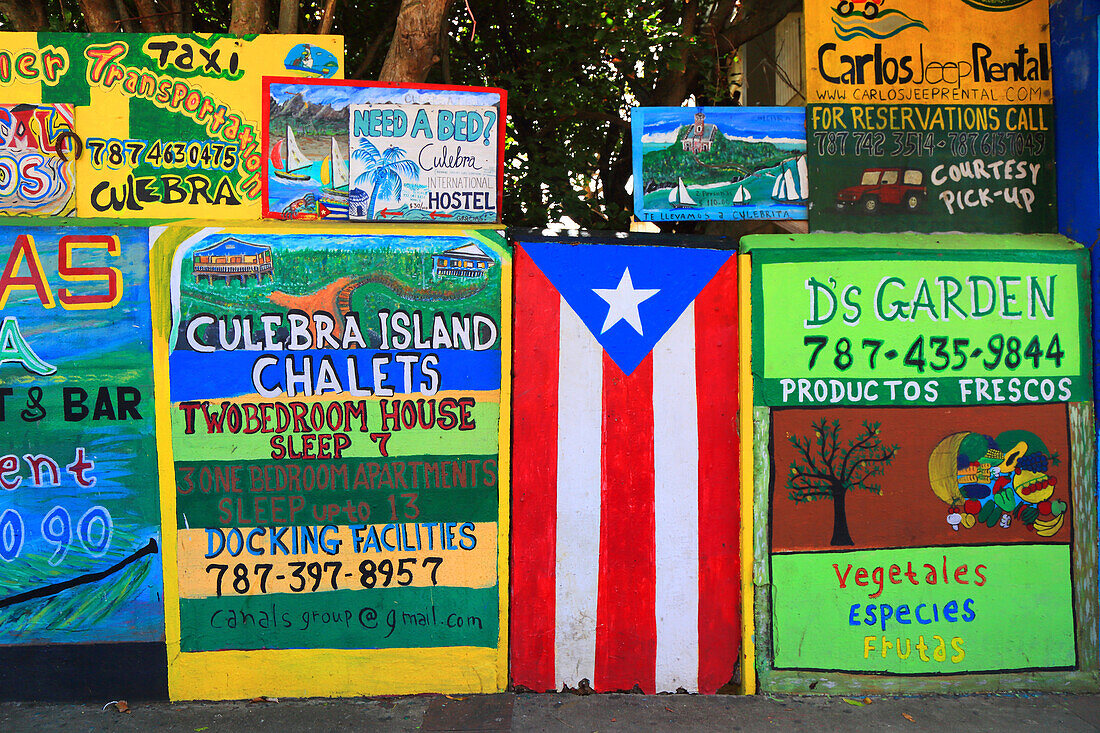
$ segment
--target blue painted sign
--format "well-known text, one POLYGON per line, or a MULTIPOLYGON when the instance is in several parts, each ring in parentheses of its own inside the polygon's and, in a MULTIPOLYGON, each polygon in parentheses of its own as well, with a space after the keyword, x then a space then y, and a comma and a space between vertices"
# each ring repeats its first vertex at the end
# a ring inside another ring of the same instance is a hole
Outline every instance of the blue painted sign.
POLYGON ((0 537, 0 644, 71 643, 158 641, 164 633, 156 454, 154 431, 147 229, 15 227, 0 230, 0 537))
POLYGON ((805 116, 802 108, 681 107, 633 109, 631 124, 632 128, 635 216, 645 221, 705 220, 806 219, 809 190, 806 155, 805 116))

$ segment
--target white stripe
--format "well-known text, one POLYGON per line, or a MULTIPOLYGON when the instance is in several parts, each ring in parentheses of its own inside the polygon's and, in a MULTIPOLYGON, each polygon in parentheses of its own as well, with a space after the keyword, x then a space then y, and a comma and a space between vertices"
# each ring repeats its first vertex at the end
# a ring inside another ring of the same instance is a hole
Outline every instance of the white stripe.
MULTIPOLYGON (((698 463, 699 453, 695 353, 694 308, 692 303, 655 347, 653 354, 654 476, 655 506, 655 602, 657 641, 655 683, 656 691, 674 691, 680 686, 691 692, 697 692, 699 649, 698 626, 699 562, 698 533, 698 463)), ((732 385, 714 385, 715 389, 729 389, 732 385)))
MULTIPOLYGON (((562 298, 560 308, 560 341, 558 391, 557 511, 556 550, 555 687, 559 689, 563 682, 575 687, 585 677, 594 685, 598 583, 601 489, 602 395, 602 348, 570 306, 562 298)), ((524 425, 516 425, 515 430, 523 431, 524 425)))

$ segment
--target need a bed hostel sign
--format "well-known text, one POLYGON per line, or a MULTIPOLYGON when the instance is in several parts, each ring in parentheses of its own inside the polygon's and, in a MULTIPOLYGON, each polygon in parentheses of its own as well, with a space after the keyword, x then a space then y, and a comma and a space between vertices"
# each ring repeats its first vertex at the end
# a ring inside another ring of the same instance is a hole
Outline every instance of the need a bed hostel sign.
POLYGON ((499 221, 502 189, 503 137, 500 133, 501 120, 506 118, 506 93, 504 89, 439 85, 399 86, 392 83, 264 78, 264 217, 278 219, 331 219, 407 223, 493 223, 499 221))
MULTIPOLYGON (((1095 638, 1080 621, 1095 616, 1095 513, 1091 375, 1087 351, 1088 289, 1086 250, 1058 236, 1006 238, 988 236, 808 235, 794 238, 751 237, 756 439, 769 447, 756 471, 756 501, 767 508, 768 531, 757 535, 757 555, 768 562, 756 583, 767 589, 756 617, 764 633, 761 684, 766 689, 803 689, 808 679, 831 679, 842 689, 932 689, 925 675, 1026 671, 1034 687, 1060 689, 1095 678, 1095 638), (898 682, 864 673, 919 676, 898 682), (1038 639, 1019 631, 1041 628, 1038 639)), ((973 689, 990 689, 995 676, 965 682, 973 689)))
POLYGON ((165 539, 174 546, 174 581, 167 590, 169 616, 178 615, 179 638, 169 638, 173 698, 247 695, 257 680, 285 694, 326 695, 435 690, 495 691, 504 687, 506 666, 501 640, 506 616, 498 558, 507 536, 501 520, 507 422, 501 376, 509 358, 509 258, 495 232, 411 230, 379 234, 296 223, 255 228, 166 228, 157 241, 160 264, 171 267, 171 328, 168 338, 172 472, 164 498, 175 520, 165 539), (217 652, 213 663, 229 667, 260 655, 270 658, 242 682, 211 674, 207 652, 217 652), (326 667, 325 677, 287 676, 277 669, 291 658, 326 667))
POLYGON ((1056 231, 1051 53, 1047 3, 950 0, 932 3, 910 0, 847 2, 812 0, 806 3, 808 80, 807 147, 812 174, 809 217, 811 231, 943 231, 1043 233, 1056 231))
POLYGON ((75 163, 77 215, 84 217, 167 218, 196 217, 238 219, 259 218, 261 187, 261 77, 266 73, 315 78, 342 77, 343 41, 341 36, 260 35, 256 36, 38 33, 5 33, 0 60, 0 83, 5 89, 5 101, 74 106, 75 130, 84 143, 83 153, 75 163))

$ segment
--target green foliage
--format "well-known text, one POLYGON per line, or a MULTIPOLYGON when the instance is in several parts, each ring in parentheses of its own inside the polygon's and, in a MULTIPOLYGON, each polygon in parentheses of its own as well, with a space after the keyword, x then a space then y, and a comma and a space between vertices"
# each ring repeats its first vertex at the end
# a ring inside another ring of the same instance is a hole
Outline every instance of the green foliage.
MULTIPOLYGON (((634 203, 624 187, 631 173, 630 107, 681 104, 683 95, 667 96, 662 83, 688 62, 701 71, 703 80, 711 79, 721 55, 712 48, 713 39, 683 36, 684 4, 670 1, 574 0, 525 1, 509 0, 471 0, 472 13, 478 20, 475 33, 463 3, 452 6, 449 65, 452 83, 497 85, 508 90, 509 133, 506 152, 504 220, 508 225, 541 227, 566 215, 585 228, 626 229, 634 203)), ((701 103, 728 103, 728 89, 723 83, 705 89, 705 82, 685 91, 701 103)))

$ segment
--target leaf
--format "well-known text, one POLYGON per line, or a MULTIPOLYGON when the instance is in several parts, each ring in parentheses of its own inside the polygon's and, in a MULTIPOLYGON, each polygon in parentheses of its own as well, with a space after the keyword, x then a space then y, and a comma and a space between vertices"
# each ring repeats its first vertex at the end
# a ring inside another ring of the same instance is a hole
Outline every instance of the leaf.
POLYGON ((846 698, 842 698, 844 702, 854 706, 864 706, 864 702, 846 698))
POLYGON ((871 698, 866 696, 863 700, 864 703, 869 705, 873 702, 871 698))
POLYGON ((907 713, 902 713, 902 716, 906 719, 911 722, 915 722, 915 720, 912 716, 907 713))

